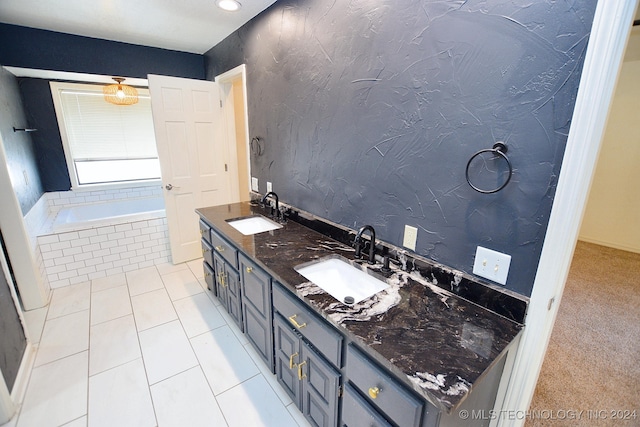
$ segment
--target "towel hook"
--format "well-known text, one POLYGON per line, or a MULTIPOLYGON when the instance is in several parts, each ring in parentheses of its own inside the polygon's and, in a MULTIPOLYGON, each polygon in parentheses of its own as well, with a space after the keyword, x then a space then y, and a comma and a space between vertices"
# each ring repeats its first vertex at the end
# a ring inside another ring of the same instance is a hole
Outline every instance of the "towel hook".
POLYGON ((486 194, 496 193, 504 188, 509 182, 512 176, 513 170, 511 163, 505 153, 507 152, 507 145, 503 142, 499 141, 494 144, 492 148, 480 150, 473 155, 469 160, 466 166, 466 179, 469 185, 475 190, 481 193, 486 194), (482 189, 474 185, 471 181, 469 175, 469 170, 471 163, 475 158, 484 153, 492 153, 498 157, 503 158, 507 163, 509 171, 506 180, 497 188, 489 190, 482 189))

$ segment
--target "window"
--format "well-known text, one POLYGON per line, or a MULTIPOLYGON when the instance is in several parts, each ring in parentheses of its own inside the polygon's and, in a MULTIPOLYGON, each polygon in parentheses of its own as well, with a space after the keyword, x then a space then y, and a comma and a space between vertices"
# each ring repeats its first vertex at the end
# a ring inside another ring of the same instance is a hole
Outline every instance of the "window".
POLYGON ((52 93, 73 189, 108 184, 136 183, 160 180, 160 168, 155 140, 149 93, 148 89, 139 89, 139 102, 133 105, 119 106, 104 101, 101 85, 50 82, 52 93))

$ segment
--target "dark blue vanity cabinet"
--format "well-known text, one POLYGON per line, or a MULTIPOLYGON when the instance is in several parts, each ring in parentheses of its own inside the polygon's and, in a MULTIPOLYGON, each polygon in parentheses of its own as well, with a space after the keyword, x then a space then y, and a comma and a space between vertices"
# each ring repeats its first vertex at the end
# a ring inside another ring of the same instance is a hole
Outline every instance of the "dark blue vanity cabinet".
POLYGON ((273 288, 274 327, 276 370, 276 378, 305 416, 314 425, 321 427, 337 426, 341 374, 340 367, 343 337, 332 326, 309 310, 303 303, 293 296, 280 285, 276 283, 273 288))
MULTIPOLYGON (((331 313, 300 294, 300 287, 306 287, 293 267, 301 262, 321 256, 315 252, 304 255, 290 249, 294 240, 299 247, 313 247, 311 233, 300 225, 289 223, 275 232, 244 236, 228 225, 225 220, 250 215, 254 208, 244 204, 202 209, 210 215, 200 213, 205 280, 210 291, 214 293, 245 335, 285 391, 312 425, 323 427, 398 426, 405 427, 451 427, 488 426, 488 420, 470 420, 459 415, 463 411, 493 408, 505 361, 505 351, 493 361, 493 366, 458 405, 450 411, 441 401, 427 398, 414 388, 409 377, 400 370, 392 359, 384 357, 375 345, 366 345, 359 336, 334 320, 331 313)), ((323 236, 318 239, 322 247, 330 247, 323 236)), ((424 351, 430 351, 429 343, 424 342, 424 351)), ((366 329, 368 322, 355 322, 366 329)), ((398 357, 413 357, 403 353, 398 357)))
POLYGON ((209 289, 215 294, 229 314, 241 330, 243 329, 240 277, 238 270, 238 252, 236 248, 228 242, 201 220, 199 225, 202 238, 201 241, 204 260, 204 268, 205 280, 209 289))
POLYGON ((239 266, 242 300, 242 313, 244 332, 250 342, 272 372, 274 368, 273 333, 272 317, 271 277, 246 256, 239 253, 239 266))

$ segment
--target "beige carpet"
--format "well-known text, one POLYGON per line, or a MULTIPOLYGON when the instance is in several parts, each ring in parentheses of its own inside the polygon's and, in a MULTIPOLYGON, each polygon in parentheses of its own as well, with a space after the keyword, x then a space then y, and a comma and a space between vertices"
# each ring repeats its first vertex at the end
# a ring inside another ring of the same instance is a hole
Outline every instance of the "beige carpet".
POLYGON ((556 321, 530 410, 531 418, 527 419, 525 426, 640 426, 640 254, 622 251, 583 242, 578 242, 556 321), (614 419, 627 416, 627 420, 614 419))

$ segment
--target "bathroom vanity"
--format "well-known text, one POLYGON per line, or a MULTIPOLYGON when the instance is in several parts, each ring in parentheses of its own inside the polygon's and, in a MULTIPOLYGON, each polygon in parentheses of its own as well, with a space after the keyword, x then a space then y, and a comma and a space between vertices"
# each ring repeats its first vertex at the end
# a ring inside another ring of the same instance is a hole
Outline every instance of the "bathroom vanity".
POLYGON ((489 425, 488 415, 493 408, 507 352, 521 331, 526 301, 480 283, 465 275, 381 244, 392 259, 390 270, 383 268, 383 263, 371 264, 354 258, 354 249, 347 244, 356 232, 295 210, 281 228, 246 235, 230 225, 232 220, 270 216, 270 210, 255 203, 244 202, 198 209, 204 258, 203 267, 208 288, 218 298, 282 386, 313 426, 399 426, 406 427, 489 425), (387 288, 358 302, 347 305, 298 273, 300 266, 330 258, 340 259, 386 283, 387 288))

